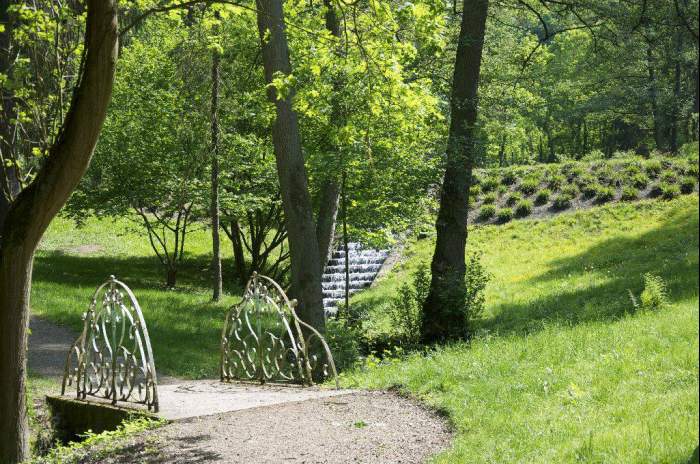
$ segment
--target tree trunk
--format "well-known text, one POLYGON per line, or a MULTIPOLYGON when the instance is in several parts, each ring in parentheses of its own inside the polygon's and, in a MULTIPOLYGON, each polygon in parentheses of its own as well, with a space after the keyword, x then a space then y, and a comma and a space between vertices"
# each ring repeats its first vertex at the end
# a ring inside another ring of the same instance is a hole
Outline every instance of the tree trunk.
POLYGON ((175 267, 168 267, 166 273, 166 287, 169 288, 175 288, 175 287, 177 283, 177 268, 175 267))
MULTIPOLYGON (((219 147, 219 124, 218 117, 219 95, 220 73, 220 57, 218 51, 214 50, 212 53, 212 81, 211 104, 211 135, 212 139, 211 156, 211 203, 210 207, 211 217, 212 239, 212 279, 213 293, 212 297, 215 302, 220 299, 223 289, 222 270, 220 248, 220 221, 219 198, 219 161, 218 157, 219 147)), ((218 19, 219 15, 217 11, 216 18, 218 19)))
POLYGON ((466 269, 465 259, 469 194, 477 136, 476 129, 478 86, 488 4, 488 0, 465 0, 458 42, 451 100, 451 117, 447 150, 447 164, 442 187, 438 217, 436 223, 437 238, 431 267, 432 275, 430 290, 424 305, 424 316, 422 326, 422 341, 429 343, 450 338, 464 337, 469 334, 459 332, 464 328, 462 307, 465 294, 464 281, 466 269))
POLYGON ((679 148, 679 131, 678 129, 681 117, 681 87, 682 71, 683 31, 679 28, 676 34, 675 43, 674 70, 674 87, 672 111, 673 111, 670 141, 670 149, 673 154, 677 153, 679 148))
POLYGON ((662 146, 660 117, 658 107, 658 95, 656 77, 653 56, 653 51, 651 45, 647 45, 647 62, 649 83, 648 90, 648 94, 651 106, 652 113, 653 135, 656 148, 661 150, 662 146))
MULTIPOLYGON (((332 175, 324 181, 321 188, 316 232, 321 262, 321 271, 322 273, 329 260, 333 244, 338 212, 340 191, 336 175, 332 175)), ((324 6, 326 8, 325 21, 326 28, 335 38, 342 39, 339 20, 332 0, 324 0, 324 6)), ((332 98, 332 123, 337 127, 342 127, 345 123, 345 117, 336 98, 332 98)), ((337 146, 331 144, 331 150, 337 154, 339 150, 337 146)), ((334 91, 339 89, 341 83, 333 82, 334 91)))
POLYGON ((0 377, 3 383, 0 395, 0 462, 7 464, 19 463, 28 457, 28 430, 25 399, 26 348, 33 255, 40 239, 53 218, 64 204, 77 185, 88 166, 104 120, 111 95, 118 47, 117 5, 115 0, 87 0, 84 70, 62 128, 44 164, 31 185, 22 191, 10 207, 3 230, 0 248, 0 377))
MULTIPOLYGON (((272 136, 290 250, 291 272, 291 295, 299 301, 298 314, 306 322, 320 331, 325 331, 325 320, 322 303, 321 274, 321 264, 306 170, 300 140, 297 116, 291 105, 295 90, 290 88, 286 95, 278 95, 274 86, 268 86, 268 97, 276 108, 276 116, 272 131, 272 136)), ((282 0, 257 0, 257 17, 260 36, 262 43, 262 55, 266 82, 270 85, 278 74, 286 76, 291 75, 291 67, 285 29, 282 4, 282 0)))
POLYGON ((333 244, 339 204, 339 190, 337 181, 328 179, 324 182, 321 188, 319 209, 316 232, 321 263, 321 273, 325 269, 331 254, 333 244))

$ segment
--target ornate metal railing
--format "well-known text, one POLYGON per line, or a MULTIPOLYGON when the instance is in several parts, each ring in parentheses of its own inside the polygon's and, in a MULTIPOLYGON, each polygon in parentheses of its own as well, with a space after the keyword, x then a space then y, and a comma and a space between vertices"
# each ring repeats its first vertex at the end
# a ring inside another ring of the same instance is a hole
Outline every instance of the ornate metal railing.
POLYGON ((125 284, 110 276, 109 280, 98 287, 94 293, 88 310, 83 316, 84 323, 82 333, 73 344, 67 356, 62 385, 62 395, 68 387, 74 387, 78 398, 83 400, 88 396, 109 399, 113 405, 119 401, 141 403, 147 406, 149 410, 158 411, 157 381, 153 355, 147 329, 140 306, 133 293, 125 284))
POLYGON ((221 341, 220 381, 243 380, 266 382, 287 382, 313 385, 315 379, 325 379, 332 375, 339 389, 337 373, 330 348, 322 335, 315 329, 300 319, 295 312, 296 300, 290 300, 280 286, 270 278, 254 273, 247 284, 242 301, 228 310, 224 324, 221 341))

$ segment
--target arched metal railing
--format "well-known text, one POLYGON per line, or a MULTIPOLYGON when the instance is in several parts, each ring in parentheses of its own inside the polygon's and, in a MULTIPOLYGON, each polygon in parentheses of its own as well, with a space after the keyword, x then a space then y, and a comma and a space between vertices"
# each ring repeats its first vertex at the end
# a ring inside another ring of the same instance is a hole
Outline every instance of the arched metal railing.
POLYGON ((220 375, 221 381, 240 380, 249 380, 262 382, 291 382, 313 385, 315 379, 324 379, 333 376, 337 388, 339 388, 337 373, 331 351, 324 337, 317 330, 300 319, 295 312, 296 300, 290 300, 280 286, 273 280, 268 277, 254 273, 248 282, 241 302, 230 308, 227 312, 222 333, 221 342, 220 375))
POLYGON ((94 293, 88 310, 83 316, 84 323, 82 333, 73 344, 67 356, 62 385, 62 395, 70 386, 74 388, 79 399, 85 399, 90 396, 107 399, 114 405, 119 401, 140 403, 145 405, 151 410, 158 411, 157 380, 153 355, 148 332, 141 309, 133 293, 125 284, 111 276, 106 282, 98 287, 94 293))

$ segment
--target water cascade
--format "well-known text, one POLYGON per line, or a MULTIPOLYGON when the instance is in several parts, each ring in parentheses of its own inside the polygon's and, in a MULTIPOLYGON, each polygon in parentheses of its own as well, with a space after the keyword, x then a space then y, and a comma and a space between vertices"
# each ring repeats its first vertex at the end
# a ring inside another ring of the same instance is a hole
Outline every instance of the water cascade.
MULTIPOLYGON (((349 295, 370 286, 388 255, 387 250, 363 249, 359 243, 348 243, 349 274, 349 295)), ((327 316, 336 314, 338 304, 343 302, 345 293, 345 253, 342 246, 333 252, 322 277, 323 295, 323 305, 327 316)))

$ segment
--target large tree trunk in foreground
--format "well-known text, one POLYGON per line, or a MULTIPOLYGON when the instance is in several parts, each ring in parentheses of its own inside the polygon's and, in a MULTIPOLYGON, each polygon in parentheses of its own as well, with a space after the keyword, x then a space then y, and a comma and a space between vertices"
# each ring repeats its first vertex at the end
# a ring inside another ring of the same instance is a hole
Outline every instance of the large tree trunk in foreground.
POLYGON ((0 247, 0 377, 2 384, 0 391, 0 460, 3 464, 17 463, 28 457, 28 431, 25 398, 26 347, 33 256, 38 242, 53 218, 64 204, 82 177, 90 161, 106 112, 111 95, 117 54, 117 5, 115 0, 88 0, 85 45, 86 53, 83 74, 61 131, 44 165, 33 182, 17 198, 10 207, 2 234, 3 238, 0 247))
MULTIPOLYGON (((321 274, 321 265, 312 205, 308 187, 308 182, 300 140, 297 116, 292 107, 293 89, 289 89, 285 96, 278 95, 273 87, 268 87, 268 97, 276 108, 276 117, 272 130, 272 136, 290 250, 291 268, 291 295, 299 301, 298 314, 306 322, 321 331, 325 330, 325 321, 322 303, 321 274)), ((259 32, 262 42, 262 54, 266 81, 269 85, 278 74, 286 76, 291 74, 291 67, 283 17, 282 0, 257 0, 257 12, 259 32)))
POLYGON ((462 305, 464 300, 465 254, 467 235, 467 221, 470 185, 475 152, 478 86, 488 4, 488 0, 465 0, 458 43, 451 100, 451 118, 447 151, 447 164, 442 187, 438 217, 436 223, 437 238, 431 267, 432 275, 430 290, 424 305, 422 332, 423 341, 429 343, 451 338, 465 337, 467 333, 458 333, 464 327, 463 314, 457 305, 462 305))
MULTIPOLYGON (((220 220, 219 197, 219 124, 218 117, 219 95, 220 63, 220 57, 218 51, 214 50, 212 53, 212 82, 211 105, 211 135, 212 139, 211 156, 211 204, 212 250, 212 270, 213 300, 217 302, 220 298, 223 290, 222 269, 220 249, 220 220)), ((217 11, 216 18, 219 16, 217 11)))

